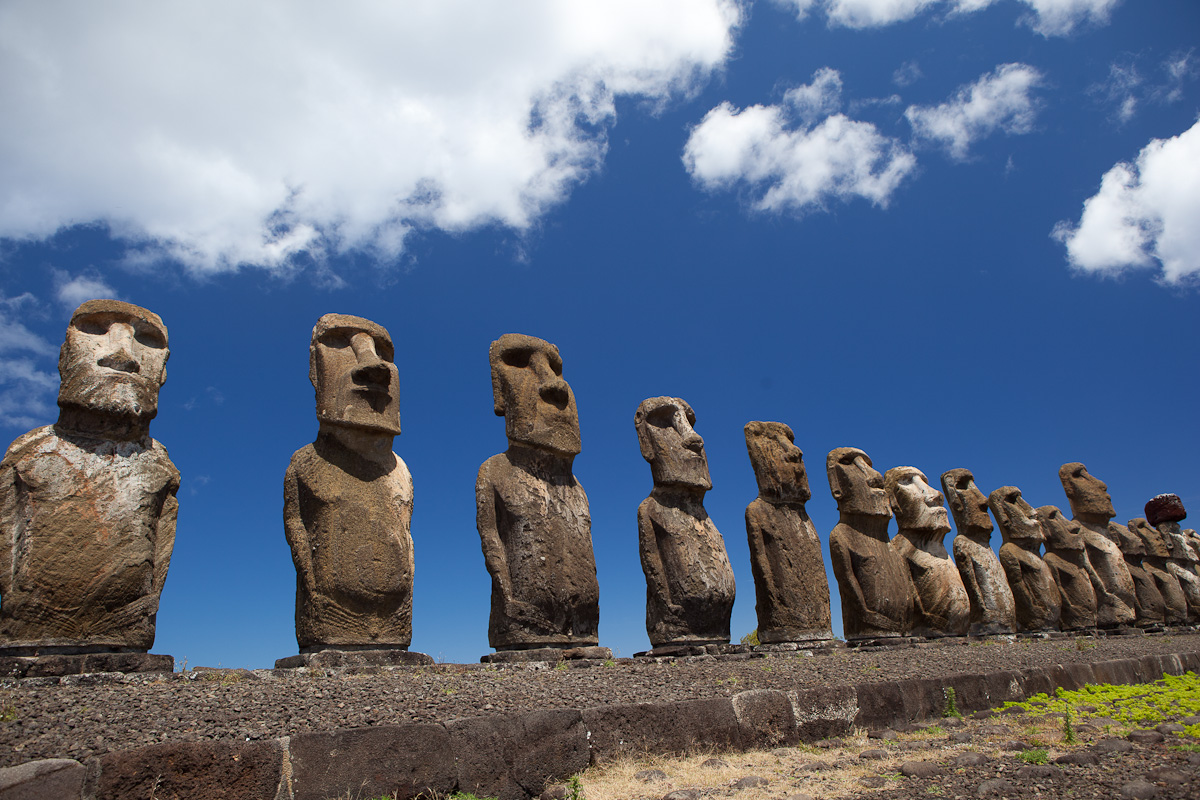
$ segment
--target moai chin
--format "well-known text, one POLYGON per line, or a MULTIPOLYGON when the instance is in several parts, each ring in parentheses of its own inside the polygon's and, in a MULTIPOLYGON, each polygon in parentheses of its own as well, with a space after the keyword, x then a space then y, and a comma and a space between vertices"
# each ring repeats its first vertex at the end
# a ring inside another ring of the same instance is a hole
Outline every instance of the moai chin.
POLYGON ((563 366, 557 347, 541 339, 521 334, 505 334, 491 344, 489 352, 495 414, 504 417, 508 449, 482 463, 476 483, 477 525, 486 566, 492 580, 489 644, 499 652, 549 647, 559 649, 596 646, 598 642, 599 592, 590 528, 588 497, 572 472, 574 458, 581 450, 579 423, 574 393, 562 376, 563 366))
POLYGON ((1168 625, 1179 625, 1188 623, 1189 607, 1187 592, 1181 580, 1170 570, 1171 548, 1163 534, 1151 527, 1145 518, 1136 518, 1129 520, 1126 530, 1142 544, 1141 567, 1158 591, 1163 603, 1164 623, 1168 625))
POLYGON ((783 423, 751 421, 743 428, 747 447, 760 495, 747 507, 745 516, 752 571, 755 584, 759 642, 764 644, 832 639, 830 598, 819 536, 804 506, 811 496, 801 449, 795 445, 792 429, 783 423))
POLYGON ((297 574, 295 623, 297 641, 302 653, 341 648, 406 650, 411 642, 414 554, 410 526, 413 509, 413 481, 405 463, 392 450, 394 437, 400 434, 399 384, 392 339, 384 327, 358 316, 327 314, 318 319, 310 340, 310 380, 314 387, 319 428, 315 441, 295 452, 285 475, 284 526, 297 574))
POLYGON ((969 634, 974 635, 1006 635, 1016 632, 1015 602, 1002 566, 990 543, 993 524, 989 513, 987 496, 977 487, 970 469, 955 468, 940 475, 943 491, 958 532, 952 543, 954 559, 970 603, 971 612, 969 634))
POLYGON ((1017 487, 1007 486, 996 489, 989 496, 989 506, 1000 528, 1004 543, 1000 550, 999 556, 1015 600, 1018 630, 1022 632, 1038 632, 1058 629, 1061 612, 1061 595, 1050 569, 1038 554, 1045 536, 1035 511, 1024 498, 1017 487))
POLYGON ((1193 530, 1182 530, 1180 524, 1187 515, 1181 499, 1176 494, 1160 494, 1148 501, 1145 507, 1147 522, 1158 531, 1170 553, 1166 568, 1178 581, 1188 603, 1188 621, 1192 623, 1200 622, 1200 539, 1193 530))
POLYGON ((6 653, 147 652, 154 642, 156 613, 174 545, 180 475, 162 445, 150 437, 149 426, 157 414, 159 388, 164 384, 169 353, 167 330, 159 316, 139 306, 114 300, 88 300, 73 312, 60 353, 59 417, 57 423, 31 431, 13 442, 0 465, 0 649, 6 653))
POLYGON ((838 583, 846 641, 856 641, 907 636, 913 627, 916 610, 916 595, 905 560, 892 548, 888 539, 888 525, 892 514, 882 475, 873 468, 871 460, 862 449, 840 446, 827 455, 827 476, 832 495, 838 505, 839 521, 830 534, 829 542, 833 572, 838 583))
POLYGON ((1045 544, 1046 550, 1043 560, 1049 568, 1060 591, 1061 605, 1060 626, 1065 631, 1094 629, 1096 625, 1097 602, 1094 585, 1099 580, 1093 574, 1093 568, 1087 559, 1084 539, 1080 523, 1065 517, 1057 507, 1048 505, 1037 508, 1036 514, 1046 538, 1045 544))
POLYGON ((1089 474, 1081 462, 1063 464, 1058 474, 1069 502, 1073 517, 1082 526, 1088 560, 1094 569, 1093 576, 1101 582, 1093 586, 1097 596, 1097 627, 1104 628, 1134 625, 1136 618, 1136 589, 1118 544, 1118 534, 1110 529, 1110 521, 1115 515, 1111 499, 1103 482, 1089 474))
POLYGON ((942 493, 930 486, 923 472, 915 467, 902 466, 889 469, 885 475, 885 488, 899 530, 890 544, 906 561, 916 596, 914 634, 931 638, 964 635, 969 631, 971 613, 970 602, 958 571, 942 543, 950 528, 942 493))
POLYGON ((637 516, 641 562, 647 582, 646 628, 652 646, 722 644, 730 641, 730 619, 735 596, 735 579, 721 535, 703 507, 704 495, 712 486, 702 438, 694 431, 695 415, 689 404, 678 397, 657 397, 644 400, 634 414, 641 454, 650 465, 654 486, 649 496, 638 507, 637 516))

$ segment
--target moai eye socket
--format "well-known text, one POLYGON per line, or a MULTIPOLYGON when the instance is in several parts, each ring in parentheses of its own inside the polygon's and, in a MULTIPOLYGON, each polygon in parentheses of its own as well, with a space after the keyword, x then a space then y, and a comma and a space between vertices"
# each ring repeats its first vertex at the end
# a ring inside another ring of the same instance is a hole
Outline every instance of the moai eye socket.
POLYGON ((531 350, 527 348, 512 348, 503 352, 501 358, 505 365, 514 368, 528 368, 532 354, 531 350))

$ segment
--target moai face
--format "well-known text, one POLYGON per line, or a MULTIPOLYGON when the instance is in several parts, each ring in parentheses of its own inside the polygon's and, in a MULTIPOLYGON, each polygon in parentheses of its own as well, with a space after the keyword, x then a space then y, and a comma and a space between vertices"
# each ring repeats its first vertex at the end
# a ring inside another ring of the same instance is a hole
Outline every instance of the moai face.
POLYGON ((1128 530, 1143 543, 1145 554, 1155 558, 1171 558, 1170 544, 1164 536, 1150 526, 1147 520, 1143 518, 1135 518, 1128 521, 1128 530))
POLYGON ((384 327, 360 317, 338 314, 326 314, 319 319, 313 331, 310 347, 310 379, 316 391, 317 416, 320 422, 396 435, 400 434, 398 371, 393 362, 394 354, 392 339, 384 327))
POLYGON ((1145 506, 1145 514, 1149 524, 1156 527, 1165 522, 1179 522, 1186 519, 1187 514, 1181 499, 1176 494, 1160 494, 1148 501, 1145 506))
POLYGON ((1024 499, 1018 487, 1006 486, 993 491, 989 497, 989 506, 999 526, 1005 542, 1011 541, 1027 549, 1035 549, 1045 538, 1042 528, 1035 511, 1024 499))
POLYGON ((795 445, 792 429, 783 423, 754 421, 747 424, 744 429, 747 448, 761 495, 769 500, 806 503, 811 497, 802 451, 795 445))
POLYGON ((957 529, 961 533, 972 532, 989 533, 994 529, 988 506, 988 498, 976 485, 971 471, 964 468, 958 468, 942 473, 941 482, 950 511, 953 515, 957 529))
POLYGON ((577 409, 573 392, 562 376, 562 361, 556 346, 538 338, 519 334, 505 334, 491 344, 489 355, 491 367, 495 414, 505 417, 506 435, 510 443, 522 444, 563 456, 575 456, 582 450, 577 409))
POLYGON ((1059 472, 1061 482, 1070 504, 1073 517, 1111 520, 1115 515, 1111 497, 1104 482, 1087 472, 1086 466, 1078 462, 1063 464, 1059 472))
POLYGON ((693 429, 695 414, 689 404, 680 398, 657 397, 644 400, 635 413, 635 423, 642 455, 650 464, 655 486, 678 486, 699 488, 707 490, 712 488, 703 440, 693 429))
POLYGON ((63 408, 79 408, 116 418, 143 420, 147 422, 156 416, 158 393, 166 378, 165 365, 169 355, 167 331, 158 315, 136 305, 112 300, 90 300, 80 305, 73 314, 60 352, 59 365, 61 380, 58 403, 63 408))
POLYGON ((1037 508, 1036 517, 1041 524, 1046 540, 1046 544, 1049 549, 1081 551, 1085 549, 1085 542, 1082 532, 1082 525, 1077 521, 1067 518, 1056 506, 1048 505, 1037 508))
POLYGON ((861 449, 849 447, 835 448, 827 457, 827 475, 832 495, 837 503, 839 512, 864 515, 890 517, 891 511, 882 475, 873 468, 871 459, 861 449))
POLYGON ((930 486, 924 473, 915 467, 903 466, 889 469, 885 476, 885 484, 890 506, 900 529, 942 535, 950 531, 950 527, 942 493, 930 486))

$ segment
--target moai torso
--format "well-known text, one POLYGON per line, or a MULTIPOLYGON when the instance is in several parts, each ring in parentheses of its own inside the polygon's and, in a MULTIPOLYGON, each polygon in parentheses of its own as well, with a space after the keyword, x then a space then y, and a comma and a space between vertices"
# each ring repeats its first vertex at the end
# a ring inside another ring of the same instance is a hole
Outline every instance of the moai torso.
POLYGON ((646 626, 649 639, 655 647, 676 644, 728 643, 730 636, 730 621, 735 595, 734 576, 721 535, 703 508, 703 496, 712 487, 702 441, 692 428, 696 416, 689 405, 680 398, 660 397, 643 400, 634 417, 643 456, 650 463, 655 489, 638 507, 637 516, 641 562, 647 582, 646 626))
POLYGON ((1058 628, 1061 614, 1061 596, 1050 569, 1037 553, 1045 537, 1035 511, 1023 498, 1019 489, 1009 486, 994 490, 989 497, 989 506, 1000 527, 1004 541, 998 555, 1014 597, 1018 630, 1024 632, 1039 632, 1058 628))
POLYGON ((827 471, 831 490, 839 508, 839 522, 830 534, 831 565, 838 584, 845 637, 849 640, 907 636, 913 627, 916 610, 915 592, 905 560, 891 547, 886 534, 891 514, 882 477, 873 467, 868 456, 858 448, 836 448, 827 456, 827 471))
POLYGON ((788 426, 773 422, 750 422, 745 427, 746 442, 761 494, 747 507, 745 517, 752 572, 755 583, 759 641, 763 644, 832 639, 830 600, 819 537, 804 505, 811 496, 801 450, 794 445, 792 431, 788 426))
POLYGON ((1097 626, 1103 628, 1132 625, 1137 619, 1136 587, 1117 542, 1117 536, 1109 530, 1109 522, 1115 514, 1105 484, 1089 474, 1082 463, 1072 462, 1060 467, 1060 479, 1069 500, 1074 519, 1082 525, 1087 557, 1093 569, 1094 588, 1097 596, 1097 626))
POLYGON ((1153 582, 1163 602, 1164 624, 1171 625, 1186 624, 1188 617, 1188 602, 1179 580, 1169 569, 1170 547, 1164 537, 1143 518, 1133 518, 1125 529, 1143 545, 1144 554, 1141 559, 1141 565, 1145 573, 1153 582))
POLYGON ((1046 538, 1046 551, 1043 560, 1049 569, 1059 589, 1061 602, 1060 624, 1062 629, 1068 631, 1091 629, 1096 627, 1097 602, 1091 572, 1091 566, 1087 560, 1082 532, 1078 523, 1063 516, 1058 508, 1053 506, 1044 506, 1037 509, 1037 517, 1043 528, 1046 538))
POLYGON ((60 648, 65 651, 149 650, 155 638, 155 619, 174 544, 180 476, 163 447, 148 435, 168 357, 166 329, 156 314, 130 304, 106 299, 84 302, 72 315, 60 359, 59 421, 16 439, 0 464, 0 650, 60 648))
POLYGON ((952 544, 955 563, 970 603, 970 635, 1012 634, 1016 629, 1015 602, 1002 566, 990 543, 993 524, 988 512, 987 498, 975 484, 970 470, 959 468, 943 473, 941 480, 947 503, 954 517, 958 533, 952 544))
POLYGON ((1160 626, 1165 623, 1166 611, 1164 599, 1153 576, 1143 563, 1145 548, 1141 540, 1131 534, 1126 526, 1110 521, 1108 528, 1108 536, 1116 543, 1122 554, 1134 586, 1135 608, 1137 616, 1135 624, 1140 627, 1160 626))
POLYGON ((922 471, 912 467, 898 467, 888 470, 884 480, 891 507, 899 528, 891 543, 907 564, 916 595, 916 611, 913 634, 927 637, 959 636, 967 634, 970 623, 970 603, 957 568, 944 547, 943 538, 951 529, 941 493, 931 487, 922 471))

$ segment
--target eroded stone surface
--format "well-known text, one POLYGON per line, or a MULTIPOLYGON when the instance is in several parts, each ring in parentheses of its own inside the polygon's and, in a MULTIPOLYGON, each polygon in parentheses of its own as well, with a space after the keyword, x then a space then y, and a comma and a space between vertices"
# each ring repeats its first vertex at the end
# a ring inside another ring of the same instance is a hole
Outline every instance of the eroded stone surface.
MULTIPOLYGON (((1177 520, 1162 520, 1157 528, 1165 545, 1169 548, 1170 558, 1165 561, 1164 569, 1177 580, 1188 606, 1187 617, 1189 623, 1200 623, 1200 539, 1193 530, 1182 530, 1177 520)), ((1182 510, 1181 502, 1178 509, 1182 510)))
POLYGON ((839 587, 844 631, 847 641, 905 636, 912 628, 916 611, 916 595, 905 560, 890 545, 887 532, 891 511, 882 475, 874 469, 868 455, 859 448, 842 447, 832 450, 827 457, 827 475, 831 492, 839 508, 839 521, 830 535, 830 548, 833 571, 839 587))
POLYGON ((1164 622, 1169 625, 1185 624, 1188 620, 1189 604, 1179 578, 1170 572, 1169 568, 1171 549, 1163 535, 1149 525, 1145 518, 1134 518, 1129 521, 1127 530, 1142 543, 1145 552, 1141 560, 1141 565, 1144 571, 1153 582, 1163 602, 1164 622))
POLYGON ((165 383, 168 348, 167 330, 157 315, 136 305, 112 300, 89 300, 74 310, 60 354, 59 418, 56 424, 31 431, 13 442, 0 465, 0 650, 18 654, 34 648, 64 652, 116 650, 147 651, 154 642, 156 613, 174 545, 180 477, 165 448, 149 436, 149 424, 156 415, 159 388, 165 383))
POLYGON ((590 512, 586 493, 571 471, 575 457, 581 450, 578 415, 573 391, 562 376, 563 364, 557 348, 544 340, 520 334, 505 334, 491 344, 489 354, 496 415, 504 416, 508 450, 487 460, 480 468, 476 484, 477 526, 492 587, 489 642, 496 650, 518 650, 543 647, 571 648, 598 644, 599 593, 590 528, 590 512))
POLYGON ((285 476, 284 528, 297 572, 296 635, 302 653, 338 645, 407 648, 411 641, 414 559, 410 525, 413 508, 413 481, 405 463, 392 450, 393 438, 400 433, 399 384, 392 340, 386 329, 364 318, 327 313, 315 324, 310 344, 310 378, 315 390, 319 428, 316 441, 294 453, 285 476))
POLYGON ((993 525, 988 508, 986 495, 976 486, 973 474, 964 467, 943 472, 941 479, 943 490, 958 531, 952 544, 955 563, 970 603, 971 610, 969 633, 973 635, 1000 635, 1013 633, 1016 629, 1015 602, 999 559, 990 542, 993 525))
POLYGON ((1067 631, 1090 629, 1096 626, 1097 601, 1093 584, 1092 568, 1087 558, 1081 525, 1076 521, 1066 518, 1057 507, 1050 505, 1037 508, 1037 519, 1041 523, 1045 537, 1046 552, 1043 560, 1049 568, 1060 591, 1061 609, 1060 626, 1067 631))
POLYGON ((1028 632, 1051 630, 1058 627, 1061 611, 1061 599, 1058 587, 1049 568, 1038 554, 1045 537, 1035 511, 1023 497, 1018 487, 1006 486, 995 490, 989 496, 989 506, 1000 528, 1004 541, 999 556, 1015 600, 1018 630, 1028 632))
POLYGON ((902 466, 889 469, 885 476, 885 488, 899 529, 891 544, 907 563, 916 596, 916 614, 912 634, 929 637, 966 635, 970 624, 970 602, 958 571, 945 548, 943 540, 950 527, 941 492, 930 486, 924 473, 915 467, 902 466))
POLYGON ((1115 515, 1106 485, 1090 474, 1082 463, 1070 462, 1060 467, 1059 476, 1070 505, 1074 519, 1082 525, 1088 559, 1093 568, 1094 587, 1097 597, 1097 626, 1108 628, 1134 624, 1136 618, 1136 596, 1134 583, 1119 547, 1117 534, 1109 531, 1109 522, 1115 515))
POLYGON ((795 444, 791 427, 779 422, 749 422, 744 430, 747 447, 760 494, 746 509, 746 525, 756 596, 759 641, 764 644, 832 638, 829 592, 819 536, 804 506, 811 496, 802 452, 795 444))
POLYGON ((729 642, 730 621, 735 595, 734 575, 721 535, 703 507, 704 494, 712 487, 702 438, 694 431, 695 415, 690 405, 680 398, 658 397, 642 401, 634 416, 642 456, 650 463, 654 487, 649 497, 640 504, 637 515, 641 561, 647 584, 647 633, 653 646, 729 642))

